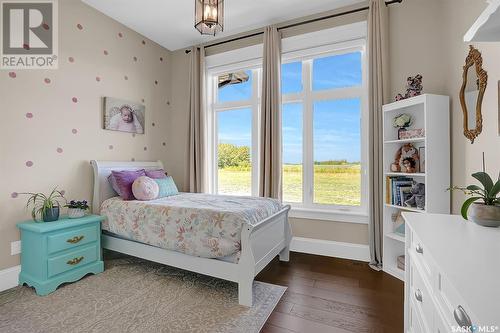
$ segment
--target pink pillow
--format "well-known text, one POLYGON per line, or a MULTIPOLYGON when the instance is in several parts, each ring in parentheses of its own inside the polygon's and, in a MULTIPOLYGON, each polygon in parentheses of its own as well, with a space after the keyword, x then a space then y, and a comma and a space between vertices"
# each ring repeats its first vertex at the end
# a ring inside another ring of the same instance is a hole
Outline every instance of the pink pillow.
POLYGON ((155 169, 153 170, 146 170, 145 172, 147 177, 149 177, 153 179, 160 179, 167 178, 167 176, 165 170, 161 169, 155 169))
POLYGON ((136 178, 132 185, 132 190, 133 194, 137 200, 147 201, 148 200, 152 200, 157 198, 159 194, 159 185, 153 179, 146 176, 143 176, 136 178))
MULTIPOLYGON (((118 191, 116 191, 120 196, 124 200, 135 200, 132 190, 132 185, 135 180, 140 177, 145 176, 145 172, 144 168, 139 170, 130 170, 116 171, 112 171, 112 178, 114 178, 118 191)), ((111 182, 113 185, 113 180, 111 182)))

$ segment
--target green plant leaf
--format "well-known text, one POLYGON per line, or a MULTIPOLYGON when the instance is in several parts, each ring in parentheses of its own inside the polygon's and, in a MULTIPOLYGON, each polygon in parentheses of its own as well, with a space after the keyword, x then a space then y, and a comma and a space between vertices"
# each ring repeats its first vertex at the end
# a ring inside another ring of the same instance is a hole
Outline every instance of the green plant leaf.
POLYGON ((495 198, 500 192, 500 180, 497 180, 497 181, 490 191, 489 193, 490 197, 495 198))
POLYGON ((493 187, 493 182, 491 178, 487 173, 483 172, 475 172, 477 173, 473 173, 472 176, 473 177, 479 181, 484 187, 484 188, 488 194, 489 193, 493 187))
POLYGON ((469 185, 468 187, 467 185, 467 190, 476 191, 483 191, 485 190, 476 185, 469 185))
POLYGON ((464 202, 461 209, 461 214, 463 218, 467 220, 467 212, 471 204, 477 200, 481 199, 481 197, 471 197, 464 201, 464 202))

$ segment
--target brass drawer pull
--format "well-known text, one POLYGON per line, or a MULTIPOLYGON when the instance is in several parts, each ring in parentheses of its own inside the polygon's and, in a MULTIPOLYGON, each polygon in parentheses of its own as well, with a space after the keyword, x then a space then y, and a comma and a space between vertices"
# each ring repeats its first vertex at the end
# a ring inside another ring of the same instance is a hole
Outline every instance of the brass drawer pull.
POLYGON ((75 244, 81 241, 84 237, 83 235, 79 236, 76 236, 72 238, 68 239, 67 240, 68 243, 75 244))
POLYGON ((80 263, 84 258, 82 255, 81 257, 70 259, 72 260, 67 261, 67 264, 70 265, 75 265, 80 263))
POLYGON ((417 288, 417 291, 415 291, 415 297, 417 301, 422 302, 423 300, 422 293, 419 288, 418 290, 417 288))

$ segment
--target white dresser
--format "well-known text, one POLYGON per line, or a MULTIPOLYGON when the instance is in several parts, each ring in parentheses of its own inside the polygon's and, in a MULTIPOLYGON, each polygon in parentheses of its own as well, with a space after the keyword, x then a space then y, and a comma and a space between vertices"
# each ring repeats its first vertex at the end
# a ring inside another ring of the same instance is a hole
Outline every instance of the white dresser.
POLYGON ((485 228, 468 221, 457 215, 425 214, 405 212, 403 216, 406 222, 405 320, 405 332, 419 333, 478 332, 500 332, 500 228, 485 228), (466 326, 478 326, 475 330, 467 330, 466 326))

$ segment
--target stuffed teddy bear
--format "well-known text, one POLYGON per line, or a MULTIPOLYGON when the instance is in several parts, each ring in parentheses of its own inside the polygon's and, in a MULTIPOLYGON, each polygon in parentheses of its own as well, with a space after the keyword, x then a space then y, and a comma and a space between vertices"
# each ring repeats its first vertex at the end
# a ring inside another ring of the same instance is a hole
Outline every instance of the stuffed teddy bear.
POLYGON ((411 189, 410 193, 413 195, 405 201, 404 200, 404 204, 408 207, 416 207, 419 209, 425 209, 425 184, 421 183, 414 182, 411 189))
POLYGON ((405 95, 399 94, 395 97, 396 101, 398 101, 412 97, 418 96, 422 93, 423 87, 422 83, 423 79, 422 75, 418 74, 416 76, 407 78, 407 84, 406 91, 405 95))
POLYGON ((396 154, 395 158, 394 163, 391 164, 391 172, 400 172, 413 173, 417 172, 416 167, 419 163, 419 156, 418 151, 411 143, 407 143, 400 148, 396 154))

